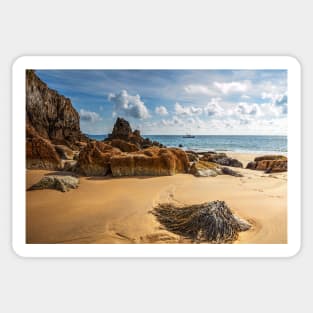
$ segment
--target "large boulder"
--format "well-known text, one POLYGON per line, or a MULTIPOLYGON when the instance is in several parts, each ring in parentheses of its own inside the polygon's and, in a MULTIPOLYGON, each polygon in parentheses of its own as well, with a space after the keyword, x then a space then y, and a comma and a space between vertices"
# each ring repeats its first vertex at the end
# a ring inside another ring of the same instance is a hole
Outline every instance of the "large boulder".
POLYGON ((208 153, 204 153, 200 159, 200 160, 209 162, 213 162, 224 166, 238 167, 242 169, 243 165, 239 160, 228 157, 225 153, 206 152, 208 153))
POLYGON ((287 171, 288 167, 288 161, 287 157, 279 155, 271 155, 265 156, 267 155, 263 156, 257 157, 253 161, 248 163, 246 167, 248 169, 258 170, 263 171, 266 173, 284 172, 287 171))
POLYGON ((79 154, 77 163, 75 168, 75 172, 83 175, 90 176, 104 176, 111 173, 110 165, 110 161, 112 156, 116 154, 120 154, 121 152, 120 150, 109 145, 103 142, 93 141, 89 143, 79 154))
POLYGON ((216 163, 204 161, 199 161, 194 163, 193 163, 189 171, 190 174, 192 174, 197 177, 214 177, 222 173, 219 167, 216 163))
POLYGON ((61 160, 53 145, 50 142, 50 141, 38 135, 38 134, 31 126, 27 126, 26 131, 26 167, 29 169, 59 169, 61 166, 61 160))
POLYGON ((75 189, 77 188, 79 183, 79 179, 75 177, 71 176, 56 176, 58 175, 52 176, 53 175, 49 176, 44 176, 40 181, 28 189, 31 190, 52 189, 54 189, 59 190, 63 192, 69 191, 69 189, 75 189))
POLYGON ((160 176, 173 175, 177 173, 187 173, 189 164, 187 156, 185 152, 179 149, 171 148, 164 148, 152 147, 137 152, 116 154, 111 157, 110 163, 112 175, 116 177, 125 176, 160 176))

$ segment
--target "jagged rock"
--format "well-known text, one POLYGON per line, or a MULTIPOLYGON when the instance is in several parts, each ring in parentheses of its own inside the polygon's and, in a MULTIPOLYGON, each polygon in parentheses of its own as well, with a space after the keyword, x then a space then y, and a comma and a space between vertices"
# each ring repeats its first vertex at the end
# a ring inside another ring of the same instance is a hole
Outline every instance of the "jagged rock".
POLYGON ((139 130, 132 131, 129 122, 122 118, 118 117, 114 125, 112 133, 108 135, 108 138, 104 140, 107 141, 112 141, 115 139, 122 140, 135 145, 136 146, 138 150, 147 148, 153 146, 163 147, 163 145, 155 141, 151 141, 150 139, 141 137, 139 130))
POLYGON ((221 169, 223 174, 228 175, 234 176, 237 177, 243 177, 243 175, 227 167, 222 167, 221 169))
POLYGON ((54 189, 59 190, 63 192, 69 191, 69 189, 73 189, 77 188, 79 183, 79 179, 75 177, 71 176, 44 176, 40 181, 32 186, 29 190, 51 189, 54 189))
POLYGON ((60 157, 61 159, 66 160, 72 160, 74 156, 74 154, 73 150, 64 145, 56 145, 54 146, 56 151, 60 157))
POLYGON ((176 234, 190 239, 194 242, 223 243, 231 243, 237 239, 239 232, 246 231, 251 228, 251 225, 246 221, 236 216, 229 208, 224 201, 217 201, 219 200, 201 204, 182 207, 176 207, 172 204, 160 204, 151 211, 156 217, 160 223, 167 230, 176 234))
POLYGON ((285 172, 288 168, 288 161, 287 157, 279 155, 270 155, 266 156, 267 155, 264 156, 256 157, 253 162, 249 162, 246 167, 248 169, 260 170, 265 171, 265 173, 285 172))
POLYGON ((203 161, 213 162, 222 165, 227 166, 238 167, 242 168, 243 166, 243 164, 239 161, 236 159, 231 158, 229 157, 224 153, 217 153, 207 152, 209 153, 206 153, 199 159, 203 161))
POLYGON ((63 169, 61 170, 65 171, 74 172, 76 168, 77 164, 77 161, 75 160, 68 160, 70 161, 65 161, 63 165, 63 169))
POLYGON ((160 176, 173 175, 177 173, 184 173, 188 172, 188 159, 186 153, 180 149, 151 147, 147 149, 136 152, 117 154, 111 157, 110 163, 112 175, 116 177, 125 176, 160 176))
POLYGON ((57 169, 61 167, 61 160, 54 147, 50 142, 50 141, 39 136, 35 130, 31 126, 27 126, 26 131, 26 167, 29 169, 57 169))
POLYGON ((199 161, 194 163, 193 163, 189 171, 190 174, 192 174, 197 177, 214 177, 222 173, 218 165, 212 162, 203 161, 199 161))
POLYGON ((199 161, 199 157, 198 154, 192 151, 186 151, 187 157, 188 155, 189 162, 195 162, 199 161))
POLYGON ((80 174, 88 176, 105 176, 111 172, 110 165, 110 161, 112 156, 116 154, 120 154, 121 152, 119 149, 115 148, 110 145, 103 142, 95 141, 88 143, 86 147, 80 152, 76 166, 75 171, 80 174))
POLYGON ((123 152, 134 152, 139 150, 139 149, 135 144, 127 142, 127 141, 119 139, 114 139, 110 142, 108 142, 110 145, 119 149, 123 152))
POLYGON ((78 112, 73 107, 70 100, 51 89, 42 81, 37 76, 33 70, 26 70, 26 123, 34 128, 40 137, 50 140, 54 144, 66 145, 70 147, 76 147, 76 142, 88 141, 88 139, 80 130, 80 120, 78 112))

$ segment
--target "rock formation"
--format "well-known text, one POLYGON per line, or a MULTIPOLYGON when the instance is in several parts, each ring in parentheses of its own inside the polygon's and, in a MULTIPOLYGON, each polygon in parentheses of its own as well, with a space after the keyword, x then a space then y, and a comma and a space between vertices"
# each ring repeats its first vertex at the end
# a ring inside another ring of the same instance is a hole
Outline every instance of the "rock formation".
POLYGON ((61 167, 61 160, 54 147, 49 140, 41 137, 38 134, 29 124, 26 128, 26 168, 34 168, 38 169, 42 168, 49 169, 57 169, 61 167))
POLYGON ((95 141, 88 143, 86 147, 80 152, 76 166, 75 171, 80 174, 88 176, 104 176, 111 173, 110 163, 112 158, 115 154, 119 154, 122 152, 118 149, 113 147, 105 142, 95 141))
POLYGON ((243 164, 239 161, 236 159, 231 158, 229 157, 224 153, 206 152, 208 153, 204 153, 200 159, 200 160, 209 162, 213 162, 222 165, 227 166, 238 167, 242 168, 243 166, 243 164))
MULTIPOLYGON (((113 128, 112 133, 108 135, 108 138, 104 140, 111 142, 111 145, 120 148, 123 143, 120 141, 123 141, 135 145, 137 148, 137 150, 144 149, 153 146, 163 147, 163 145, 155 141, 151 141, 150 139, 141 137, 139 130, 132 131, 129 122, 122 118, 118 117, 113 128)), ((131 150, 135 151, 133 146, 131 150)), ((130 151, 124 151, 127 152, 132 152, 130 151)), ((128 148, 125 149, 128 150, 128 148)))
POLYGON ((113 156, 110 161, 111 163, 111 169, 112 175, 116 177, 123 176, 158 176, 173 175, 177 173, 187 173, 189 165, 186 153, 180 149, 152 147, 137 152, 117 154, 113 156))
POLYGON ((89 140, 80 130, 80 120, 78 112, 73 107, 70 100, 51 89, 42 81, 38 77, 33 70, 26 70, 26 124, 33 127, 40 137, 50 140, 52 144, 59 144, 71 147, 77 147, 77 142, 89 140))
POLYGON ((73 189, 77 188, 79 183, 79 179, 75 177, 71 176, 44 176, 40 181, 28 189, 31 190, 50 189, 54 189, 59 190, 63 192, 69 191, 69 189, 73 189))
POLYGON ((152 212, 165 229, 183 237, 188 238, 195 242, 224 243, 231 243, 237 239, 239 232, 248 230, 251 226, 248 222, 236 216, 229 208, 224 201, 214 201, 201 204, 181 207, 176 207, 172 204, 159 204, 152 212))
POLYGON ((217 164, 212 162, 203 161, 199 161, 194 163, 193 163, 191 167, 189 172, 195 176, 198 177, 214 177, 220 174, 221 174, 221 170, 217 164))
POLYGON ((246 167, 247 169, 260 170, 264 171, 266 173, 270 173, 283 172, 287 171, 288 167, 288 161, 287 157, 279 155, 267 155, 269 156, 264 155, 266 156, 256 157, 253 161, 248 163, 246 167))

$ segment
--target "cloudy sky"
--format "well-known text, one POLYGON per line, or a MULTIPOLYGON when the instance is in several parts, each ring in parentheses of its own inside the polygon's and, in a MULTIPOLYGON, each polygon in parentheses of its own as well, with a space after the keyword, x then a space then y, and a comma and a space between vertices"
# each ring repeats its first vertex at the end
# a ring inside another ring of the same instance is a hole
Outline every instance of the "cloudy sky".
POLYGON ((105 134, 110 132, 117 116, 125 117, 134 128, 140 129, 143 134, 202 134, 287 135, 287 115, 288 107, 287 84, 287 70, 281 70, 36 70, 38 75, 49 87, 70 98, 81 118, 81 129, 88 134, 105 134))

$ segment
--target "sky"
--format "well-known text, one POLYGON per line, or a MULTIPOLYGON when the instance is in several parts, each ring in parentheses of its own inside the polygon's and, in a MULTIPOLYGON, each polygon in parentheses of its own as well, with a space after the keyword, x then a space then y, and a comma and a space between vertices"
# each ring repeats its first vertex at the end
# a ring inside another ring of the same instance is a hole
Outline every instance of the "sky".
POLYGON ((287 135, 288 96, 287 91, 287 70, 36 70, 37 75, 51 88, 56 90, 61 94, 71 99, 73 105, 80 115, 80 122, 82 131, 87 134, 105 134, 110 133, 117 117, 123 117, 129 121, 133 129, 139 129, 142 134, 159 135, 166 134, 179 135, 183 134, 206 135, 287 135))

